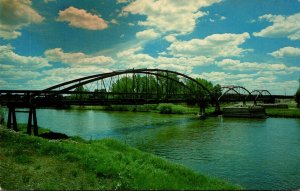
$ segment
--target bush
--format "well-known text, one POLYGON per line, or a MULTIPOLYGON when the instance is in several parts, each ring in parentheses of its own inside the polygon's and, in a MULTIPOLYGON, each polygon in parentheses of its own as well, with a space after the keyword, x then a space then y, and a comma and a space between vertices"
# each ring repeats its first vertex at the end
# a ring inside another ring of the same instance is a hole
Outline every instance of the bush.
POLYGON ((158 105, 157 110, 162 114, 186 114, 190 112, 188 108, 184 106, 180 105, 170 104, 159 104, 159 107, 158 105))
POLYGON ((172 105, 170 104, 159 104, 159 106, 157 108, 161 114, 171 114, 172 112, 172 105))
POLYGON ((295 101, 297 102, 297 106, 299 109, 300 105, 300 87, 299 87, 295 95, 295 101))
POLYGON ((0 125, 3 125, 4 123, 4 112, 1 106, 0 107, 0 125))

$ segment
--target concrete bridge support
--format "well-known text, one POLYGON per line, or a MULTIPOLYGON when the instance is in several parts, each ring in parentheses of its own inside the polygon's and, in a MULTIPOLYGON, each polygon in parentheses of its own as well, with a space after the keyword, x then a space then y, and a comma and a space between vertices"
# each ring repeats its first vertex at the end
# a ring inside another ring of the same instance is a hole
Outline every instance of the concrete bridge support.
MULTIPOLYGON (((27 130, 27 134, 30 135, 32 134, 32 126, 33 128, 33 133, 36 137, 38 134, 38 129, 36 111, 36 107, 34 106, 30 106, 29 109, 28 114, 29 112, 28 117, 27 130)), ((13 129, 14 131, 18 131, 18 128, 16 114, 16 106, 12 105, 9 105, 8 108, 8 115, 7 126, 9 129, 13 129)))
POLYGON ((15 107, 11 106, 9 106, 8 109, 9 110, 8 113, 7 127, 10 129, 13 129, 14 131, 18 131, 16 116, 16 114, 15 107))
POLYGON ((33 106, 29 108, 28 120, 27 129, 27 134, 30 135, 32 134, 32 125, 33 127, 33 132, 36 137, 38 134, 38 127, 37 122, 36 111, 36 107, 33 106), (33 125, 32 123, 33 120, 33 125))

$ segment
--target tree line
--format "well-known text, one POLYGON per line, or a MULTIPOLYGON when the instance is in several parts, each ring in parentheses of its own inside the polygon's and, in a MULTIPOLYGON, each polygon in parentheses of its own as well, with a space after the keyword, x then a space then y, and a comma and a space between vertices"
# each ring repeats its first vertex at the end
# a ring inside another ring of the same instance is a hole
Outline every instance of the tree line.
MULTIPOLYGON (((134 95, 134 98, 138 99, 141 98, 151 99, 158 98, 163 99, 180 97, 185 96, 195 96, 203 101, 205 100, 206 102, 211 101, 213 96, 216 100, 222 93, 221 87, 219 84, 215 85, 211 82, 207 80, 199 78, 194 78, 199 84, 191 80, 187 79, 181 79, 175 74, 159 73, 157 76, 153 75, 140 75, 138 74, 130 76, 123 76, 111 84, 110 89, 95 89, 93 95, 75 94, 70 97, 76 99, 80 98, 85 99, 91 98, 91 96, 94 98, 104 98, 103 96, 109 91, 109 98, 113 98, 117 99, 128 98, 134 95), (199 85, 200 83, 204 88, 199 85)), ((74 91, 82 92, 87 91, 83 86, 78 86, 74 91)))

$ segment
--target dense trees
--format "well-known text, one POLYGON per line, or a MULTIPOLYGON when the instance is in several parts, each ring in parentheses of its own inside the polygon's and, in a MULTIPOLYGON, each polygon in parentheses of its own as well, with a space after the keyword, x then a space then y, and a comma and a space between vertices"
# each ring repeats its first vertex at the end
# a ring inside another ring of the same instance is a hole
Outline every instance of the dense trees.
POLYGON ((145 75, 138 74, 118 76, 118 78, 113 80, 109 79, 106 82, 102 81, 104 85, 104 89, 94 89, 92 94, 91 90, 87 90, 84 86, 80 86, 74 89, 74 93, 70 95, 68 99, 73 100, 85 100, 92 99, 90 100, 116 99, 144 99, 148 100, 149 99, 176 100, 180 99, 182 100, 186 100, 188 104, 192 105, 197 104, 201 104, 204 108, 209 102, 213 103, 212 101, 216 100, 221 94, 221 85, 214 85, 210 82, 204 79, 196 78, 195 81, 188 79, 184 79, 180 78, 175 74, 161 72, 156 75, 147 74, 145 75))
MULTIPOLYGON (((159 76, 149 75, 140 75, 126 76, 122 77, 112 84, 111 92, 116 93, 115 98, 126 98, 133 95, 129 93, 138 93, 137 98, 159 98, 164 99, 169 97, 175 94, 179 96, 186 96, 187 89, 189 89, 193 95, 206 102, 211 99, 211 95, 209 95, 207 91, 196 83, 190 80, 181 80, 177 75, 173 74, 159 73, 159 76)), ((204 86, 208 90, 209 90, 214 98, 218 98, 221 94, 221 86, 217 84, 215 86, 210 82, 204 79, 196 78, 196 81, 204 86)))

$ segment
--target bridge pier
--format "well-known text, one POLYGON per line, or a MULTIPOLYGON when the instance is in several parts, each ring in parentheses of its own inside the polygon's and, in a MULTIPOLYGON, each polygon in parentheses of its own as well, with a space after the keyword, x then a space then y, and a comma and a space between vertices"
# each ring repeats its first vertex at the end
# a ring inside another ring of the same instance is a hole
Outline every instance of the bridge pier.
POLYGON ((36 107, 30 107, 29 110, 28 119, 27 130, 27 134, 30 135, 32 134, 32 124, 33 126, 33 132, 36 137, 38 134, 38 127, 37 122, 36 111, 36 107), (32 123, 33 120, 33 125, 32 123))
POLYGON ((9 106, 8 109, 9 109, 8 114, 7 126, 9 129, 13 129, 14 131, 18 131, 16 116, 16 114, 15 107, 11 106, 9 106))

